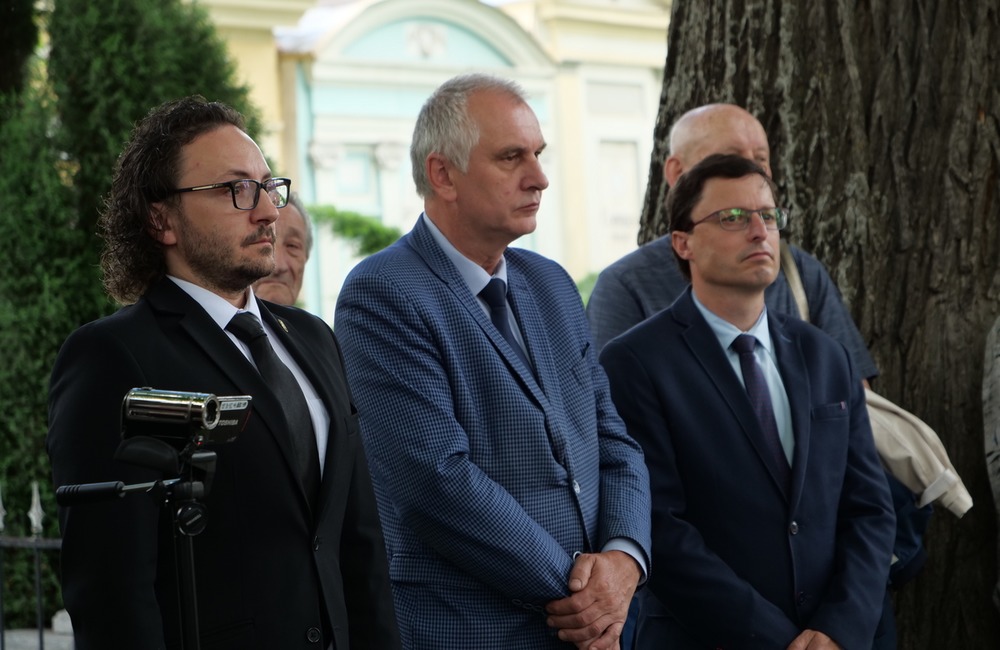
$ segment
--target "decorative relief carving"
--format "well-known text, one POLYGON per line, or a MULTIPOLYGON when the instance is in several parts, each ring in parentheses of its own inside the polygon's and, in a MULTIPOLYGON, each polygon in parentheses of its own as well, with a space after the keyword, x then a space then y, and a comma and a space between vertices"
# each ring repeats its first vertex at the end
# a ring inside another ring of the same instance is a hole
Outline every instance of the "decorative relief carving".
POLYGON ((407 27, 407 50, 411 55, 425 60, 445 53, 447 46, 447 36, 445 26, 427 23, 417 23, 407 27))
POLYGON ((375 145, 374 153, 375 161, 381 171, 394 171, 398 169, 402 159, 408 152, 407 146, 399 142, 382 142, 375 145))
POLYGON ((343 160, 344 154, 344 149, 341 144, 332 142, 324 142, 313 139, 309 145, 309 156, 314 166, 318 169, 332 169, 336 167, 339 162, 343 160))

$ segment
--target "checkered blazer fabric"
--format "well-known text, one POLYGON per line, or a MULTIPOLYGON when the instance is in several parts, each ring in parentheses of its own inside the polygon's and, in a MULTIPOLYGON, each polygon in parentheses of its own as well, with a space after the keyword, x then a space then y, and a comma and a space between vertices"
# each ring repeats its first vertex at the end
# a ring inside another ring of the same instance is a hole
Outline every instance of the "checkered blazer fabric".
POLYGON ((650 557, 649 482, 640 447, 629 437, 613 406, 604 372, 597 362, 580 297, 570 277, 555 263, 531 252, 508 248, 506 257, 511 304, 536 373, 527 368, 493 324, 421 219, 411 232, 389 248, 361 262, 348 276, 337 303, 336 326, 360 419, 388 549, 394 600, 406 648, 567 648, 546 627, 543 606, 565 595, 574 552, 597 552, 614 536, 631 539, 650 557))

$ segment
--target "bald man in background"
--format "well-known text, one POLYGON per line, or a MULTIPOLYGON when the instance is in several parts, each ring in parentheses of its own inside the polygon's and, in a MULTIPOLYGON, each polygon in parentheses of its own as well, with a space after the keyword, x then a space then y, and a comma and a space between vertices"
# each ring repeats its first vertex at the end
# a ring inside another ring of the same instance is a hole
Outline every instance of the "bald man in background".
MULTIPOLYGON (((689 283, 679 272, 671 247, 670 236, 666 235, 648 243, 612 264, 600 274, 587 305, 587 313, 598 352, 611 339, 668 306, 683 292, 689 283)), ((757 163, 770 175, 770 149, 764 128, 754 116, 739 106, 728 104, 710 104, 690 110, 679 118, 671 130, 669 155, 664 164, 664 178, 669 186, 673 186, 682 173, 709 155, 716 153, 740 155, 757 163)), ((810 321, 845 346, 861 379, 871 379, 878 375, 878 370, 837 289, 823 265, 814 257, 792 245, 791 253, 802 280, 808 302, 810 321)), ((782 268, 777 279, 766 291, 765 298, 768 308, 779 313, 798 315, 797 305, 782 268)))

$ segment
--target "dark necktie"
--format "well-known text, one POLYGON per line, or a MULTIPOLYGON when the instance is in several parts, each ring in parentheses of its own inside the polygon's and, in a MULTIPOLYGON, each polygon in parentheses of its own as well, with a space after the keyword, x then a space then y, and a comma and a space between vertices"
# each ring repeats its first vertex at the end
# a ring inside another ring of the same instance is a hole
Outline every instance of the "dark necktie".
POLYGON ((508 342, 510 346, 521 359, 530 371, 532 367, 525 352, 518 342, 510 326, 508 315, 506 299, 506 284, 501 278, 492 278, 486 286, 479 294, 486 302, 490 308, 490 317, 494 325, 508 342))
POLYGON ((264 328, 255 315, 249 312, 240 312, 233 317, 226 328, 247 345, 262 378, 281 403, 289 429, 289 437, 293 449, 299 475, 308 498, 313 502, 318 494, 319 480, 319 462, 313 425, 308 407, 301 388, 291 371, 278 357, 269 342, 264 328))
POLYGON ((747 393, 760 424, 766 446, 776 464, 783 487, 787 485, 790 474, 790 467, 782 446, 766 379, 754 353, 757 342, 756 336, 741 334, 731 344, 732 349, 738 353, 747 393))

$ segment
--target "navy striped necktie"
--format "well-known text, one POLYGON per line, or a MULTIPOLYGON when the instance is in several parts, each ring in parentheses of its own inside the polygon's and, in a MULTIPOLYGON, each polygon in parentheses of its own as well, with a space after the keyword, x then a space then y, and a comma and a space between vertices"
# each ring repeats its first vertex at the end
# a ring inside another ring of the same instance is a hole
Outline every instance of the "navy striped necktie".
POLYGON ((731 344, 732 349, 738 353, 746 390, 760 425, 768 452, 774 460, 783 484, 787 486, 790 475, 790 467, 781 442, 766 379, 755 355, 755 348, 758 342, 755 336, 741 333, 731 344))

